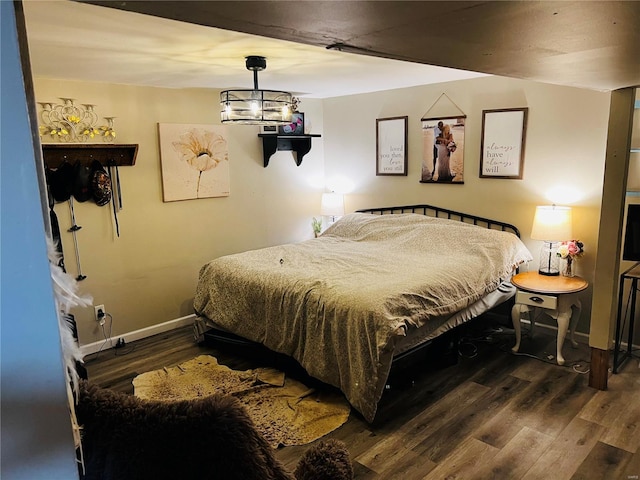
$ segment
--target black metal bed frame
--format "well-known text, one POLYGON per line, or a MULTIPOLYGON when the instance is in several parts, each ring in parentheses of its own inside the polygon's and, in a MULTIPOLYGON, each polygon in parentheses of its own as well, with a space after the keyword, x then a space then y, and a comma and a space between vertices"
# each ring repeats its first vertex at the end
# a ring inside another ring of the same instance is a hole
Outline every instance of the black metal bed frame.
MULTIPOLYGON (((431 217, 449 219, 471 224, 486 228, 510 232, 520 237, 519 229, 514 225, 500 221, 477 216, 427 204, 361 209, 355 212, 360 213, 367 213, 380 215, 410 213, 415 213, 431 217)), ((437 337, 414 347, 403 353, 394 357, 390 375, 403 369, 406 364, 412 362, 411 358, 437 344, 444 345, 447 353, 445 358, 447 366, 457 363, 458 347, 460 336, 460 325, 437 337)), ((506 315, 508 316, 514 301, 513 297, 506 302, 508 309, 506 315)), ((499 306, 491 310, 496 310, 499 306)))
POLYGON ((494 229, 511 232, 520 237, 520 233, 517 227, 511 224, 495 220, 464 213, 430 205, 424 204, 417 205, 390 207, 372 208, 357 210, 358 213, 368 213, 382 215, 390 214, 415 213, 437 218, 442 218, 459 221, 465 223, 470 223, 490 229, 494 229))

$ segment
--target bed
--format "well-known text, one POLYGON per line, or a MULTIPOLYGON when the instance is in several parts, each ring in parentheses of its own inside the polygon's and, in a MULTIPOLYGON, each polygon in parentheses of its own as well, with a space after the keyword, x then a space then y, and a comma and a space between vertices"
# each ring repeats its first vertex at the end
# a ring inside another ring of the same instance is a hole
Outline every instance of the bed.
POLYGON ((341 389, 350 404, 372 423, 394 359, 422 345, 512 297, 515 291, 509 281, 519 265, 532 259, 513 225, 427 205, 362 210, 342 217, 316 238, 294 244, 276 246, 220 257, 201 267, 194 302, 196 332, 202 334, 212 328, 228 332, 294 358, 311 376, 341 389))

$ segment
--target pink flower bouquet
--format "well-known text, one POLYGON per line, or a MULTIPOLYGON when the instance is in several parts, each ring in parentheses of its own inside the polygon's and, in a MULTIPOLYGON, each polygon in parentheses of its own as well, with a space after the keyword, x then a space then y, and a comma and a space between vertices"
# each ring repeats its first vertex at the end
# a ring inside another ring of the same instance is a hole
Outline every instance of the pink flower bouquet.
POLYGON ((562 242, 557 251, 557 255, 562 258, 566 260, 566 264, 562 273, 565 276, 570 277, 574 277, 574 271, 572 267, 573 260, 583 255, 584 249, 584 244, 577 240, 572 240, 570 241, 562 242))
POLYGON ((578 240, 572 240, 568 241, 562 242, 558 248, 557 255, 564 259, 569 258, 572 260, 583 255, 584 251, 584 244, 578 240))

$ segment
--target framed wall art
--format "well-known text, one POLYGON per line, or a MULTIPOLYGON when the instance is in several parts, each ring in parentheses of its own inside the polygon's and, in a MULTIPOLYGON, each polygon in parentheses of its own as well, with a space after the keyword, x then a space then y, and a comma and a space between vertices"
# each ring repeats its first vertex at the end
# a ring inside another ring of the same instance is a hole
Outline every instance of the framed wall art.
POLYGON ((158 123, 163 191, 163 201, 168 202, 173 201, 204 198, 229 196, 230 188, 228 150, 226 127, 217 125, 181 124, 174 124, 158 123))
POLYGON ((483 110, 481 146, 480 178, 523 179, 524 153, 528 108, 522 108, 487 110, 483 110))
POLYGON ((460 115, 453 117, 421 118, 422 130, 423 152, 421 175, 420 183, 437 183, 464 184, 464 161, 465 127, 466 116, 460 115))
POLYGON ((305 130, 304 125, 304 113, 300 112, 292 112, 292 119, 290 124, 282 125, 278 126, 278 133, 282 135, 303 135, 305 130))
POLYGON ((276 125, 261 125, 260 128, 260 133, 265 134, 277 134, 278 132, 278 126, 276 125))
POLYGON ((383 118, 376 120, 376 175, 380 176, 385 175, 407 175, 408 155, 407 148, 408 116, 383 118))

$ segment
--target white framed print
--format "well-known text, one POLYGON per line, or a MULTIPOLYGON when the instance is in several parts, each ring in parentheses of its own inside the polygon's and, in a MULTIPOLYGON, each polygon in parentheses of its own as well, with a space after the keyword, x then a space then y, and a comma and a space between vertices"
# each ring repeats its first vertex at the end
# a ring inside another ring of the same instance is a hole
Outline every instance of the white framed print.
POLYGON ((408 156, 407 145, 408 117, 404 116, 401 117, 380 118, 376 120, 376 175, 407 175, 408 156))
POLYGON ((528 108, 519 108, 488 110, 483 110, 481 146, 480 178, 523 179, 523 173, 525 142, 528 108))

